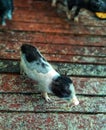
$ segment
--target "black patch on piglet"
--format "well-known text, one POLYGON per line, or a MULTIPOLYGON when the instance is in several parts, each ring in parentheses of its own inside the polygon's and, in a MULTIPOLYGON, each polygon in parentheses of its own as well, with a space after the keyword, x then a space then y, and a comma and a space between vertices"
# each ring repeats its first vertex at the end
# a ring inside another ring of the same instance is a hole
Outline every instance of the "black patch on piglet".
POLYGON ((65 76, 60 76, 58 77, 54 80, 53 80, 51 88, 52 92, 58 97, 61 98, 70 98, 72 92, 71 92, 70 88, 70 84, 72 84, 72 80, 69 78, 65 76))
POLYGON ((41 56, 36 48, 31 45, 25 44, 24 43, 21 47, 21 51, 24 55, 25 54, 27 61, 30 62, 37 61, 40 57, 41 59, 41 56))

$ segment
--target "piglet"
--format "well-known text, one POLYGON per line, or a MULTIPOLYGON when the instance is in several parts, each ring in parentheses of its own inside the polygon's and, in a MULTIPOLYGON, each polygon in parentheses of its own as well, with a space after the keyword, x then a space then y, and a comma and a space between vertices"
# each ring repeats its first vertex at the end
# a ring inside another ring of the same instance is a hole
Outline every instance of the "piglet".
POLYGON ((74 6, 78 7, 76 9, 73 17, 75 21, 78 21, 78 17, 77 17, 81 8, 84 8, 92 12, 106 12, 106 0, 67 0, 68 4, 67 3, 69 12, 70 18, 71 16, 70 12, 74 6))
POLYGON ((66 13, 68 19, 75 19, 73 20, 78 21, 78 15, 80 11, 80 9, 81 9, 83 8, 95 13, 96 12, 106 12, 106 0, 52 0, 52 5, 55 6, 57 5, 55 4, 59 4, 59 6, 63 7, 60 9, 63 9, 66 13), (71 10, 74 8, 72 7, 76 7, 73 17, 71 11, 71 10))
POLYGON ((13 0, 0 0, 0 22, 4 27, 6 24, 6 20, 5 22, 6 19, 11 20, 12 19, 12 15, 14 7, 13 4, 13 0))
POLYGON ((53 68, 49 62, 44 58, 37 48, 31 45, 27 44, 23 44, 21 47, 21 54, 20 69, 21 73, 23 73, 27 75, 30 78, 38 82, 39 88, 40 91, 47 102, 49 102, 51 100, 48 95, 48 93, 51 93, 58 97, 62 99, 64 99, 70 102, 72 101, 74 105, 78 105, 79 103, 79 102, 76 96, 74 86, 71 79, 69 77, 65 76, 64 76, 60 74, 54 69, 53 68))

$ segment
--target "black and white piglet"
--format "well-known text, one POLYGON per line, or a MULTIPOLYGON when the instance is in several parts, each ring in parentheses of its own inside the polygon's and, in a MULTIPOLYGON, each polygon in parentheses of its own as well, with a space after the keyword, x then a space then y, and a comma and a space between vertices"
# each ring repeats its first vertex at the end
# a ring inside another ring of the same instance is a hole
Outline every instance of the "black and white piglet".
POLYGON ((6 24, 6 20, 5 22, 6 19, 11 20, 12 19, 12 15, 14 7, 13 4, 13 0, 0 0, 0 22, 4 27, 6 24))
POLYGON ((106 12, 106 0, 52 0, 52 6, 56 6, 57 2, 59 4, 60 2, 60 4, 65 12, 66 12, 68 19, 72 19, 72 18, 77 21, 78 21, 78 16, 80 9, 84 8, 92 12, 106 12), (73 17, 72 16, 71 11, 73 8, 74 7, 76 7, 73 17))
POLYGON ((74 86, 71 79, 65 76, 60 75, 57 71, 53 69, 53 68, 46 60, 41 54, 38 49, 31 45, 27 44, 23 44, 21 47, 21 56, 20 67, 21 73, 25 73, 28 77, 38 82, 40 92, 41 92, 46 101, 50 101, 50 99, 47 93, 51 93, 60 98, 64 99, 68 101, 71 101, 75 104, 73 105, 78 105, 79 103, 78 99, 77 98, 75 93, 74 86))

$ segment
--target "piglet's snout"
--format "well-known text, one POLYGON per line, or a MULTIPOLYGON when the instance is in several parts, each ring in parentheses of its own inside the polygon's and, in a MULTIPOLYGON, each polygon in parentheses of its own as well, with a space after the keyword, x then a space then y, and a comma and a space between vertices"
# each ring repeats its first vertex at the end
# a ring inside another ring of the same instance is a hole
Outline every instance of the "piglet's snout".
POLYGON ((72 102, 74 105, 78 105, 79 103, 78 99, 76 98, 78 97, 74 97, 72 100, 72 102))

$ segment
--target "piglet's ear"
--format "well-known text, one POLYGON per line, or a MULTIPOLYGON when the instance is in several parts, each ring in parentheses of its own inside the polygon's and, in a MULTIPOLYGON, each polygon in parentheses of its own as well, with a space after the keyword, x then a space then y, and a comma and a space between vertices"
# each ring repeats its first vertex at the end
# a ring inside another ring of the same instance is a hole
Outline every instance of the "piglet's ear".
POLYGON ((67 71, 65 71, 64 74, 64 76, 67 76, 67 71))
POLYGON ((65 76, 68 77, 68 72, 66 71, 64 71, 63 74, 61 74, 64 78, 65 76))

